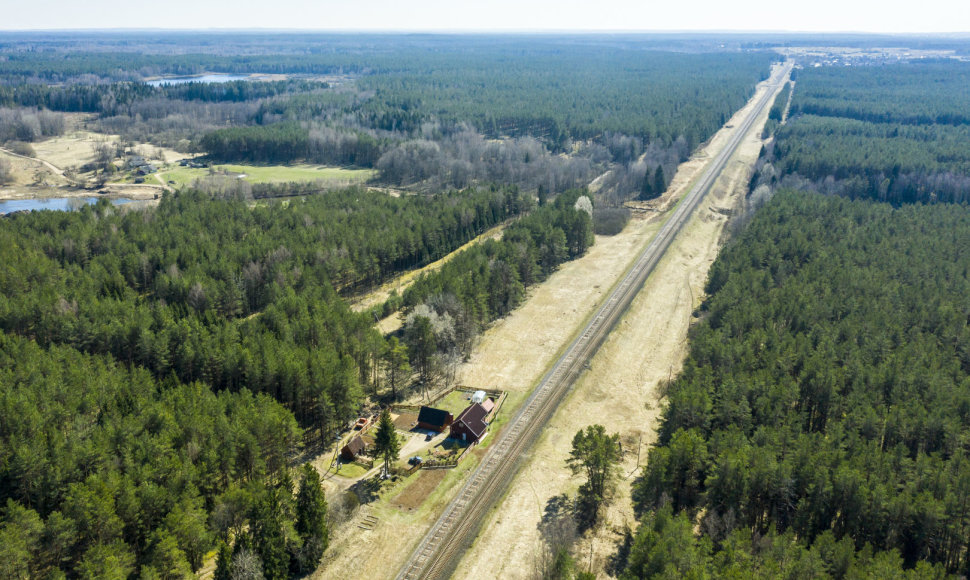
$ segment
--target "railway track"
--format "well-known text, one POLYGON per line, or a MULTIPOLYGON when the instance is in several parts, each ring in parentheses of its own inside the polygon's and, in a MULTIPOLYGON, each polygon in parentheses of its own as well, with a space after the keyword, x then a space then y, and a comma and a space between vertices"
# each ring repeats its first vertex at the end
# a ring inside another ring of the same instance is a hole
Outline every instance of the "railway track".
POLYGON ((758 117, 762 113, 790 69, 789 64, 768 88, 755 107, 731 136, 724 148, 717 154, 665 224, 582 330, 546 374, 458 493, 422 540, 398 575, 397 580, 440 579, 450 575, 465 549, 471 544, 487 510, 500 498, 516 473, 520 459, 532 445, 564 396, 626 310, 651 272, 705 195, 710 189, 758 117))

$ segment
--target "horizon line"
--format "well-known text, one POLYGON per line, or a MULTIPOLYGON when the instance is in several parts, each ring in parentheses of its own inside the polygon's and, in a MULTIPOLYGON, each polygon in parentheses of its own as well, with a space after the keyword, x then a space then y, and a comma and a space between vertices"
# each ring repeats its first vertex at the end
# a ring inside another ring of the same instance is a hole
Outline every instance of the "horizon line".
POLYGON ((749 29, 577 29, 507 28, 491 29, 483 28, 399 29, 361 29, 253 27, 208 27, 186 28, 146 27, 85 27, 76 28, 0 28, 0 33, 154 33, 162 32, 175 33, 207 32, 212 33, 280 33, 412 35, 663 35, 684 34, 707 35, 829 35, 952 37, 965 37, 970 39, 970 31, 895 31, 833 30, 749 29))

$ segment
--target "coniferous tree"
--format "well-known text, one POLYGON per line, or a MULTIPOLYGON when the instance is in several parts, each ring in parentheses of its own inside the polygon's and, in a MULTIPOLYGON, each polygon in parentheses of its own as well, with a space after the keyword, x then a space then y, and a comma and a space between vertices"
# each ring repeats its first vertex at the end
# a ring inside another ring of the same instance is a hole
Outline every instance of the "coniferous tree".
POLYGON ((593 425, 577 432, 573 439, 570 454, 566 463, 574 474, 585 473, 587 479, 580 489, 579 510, 582 525, 587 526, 596 521, 599 511, 609 492, 621 455, 618 434, 608 435, 602 425, 593 425))
POLYGON ((329 533, 326 522, 327 505, 321 484, 319 473, 307 462, 303 467, 303 473, 296 501, 296 522, 295 529, 302 542, 302 545, 296 559, 295 566, 299 574, 305 574, 315 569, 328 545, 329 533))
POLYGON ((217 558, 217 563, 214 575, 214 580, 231 580, 231 565, 232 553, 229 546, 226 542, 222 542, 221 541, 217 558))
POLYGON ((289 553, 287 549, 284 516, 283 512, 284 507, 279 494, 280 490, 270 489, 264 492, 253 507, 250 521, 253 551, 261 561, 263 574, 266 580, 280 580, 286 578, 289 570, 289 553))
POLYGON ((653 198, 656 196, 655 193, 652 180, 648 170, 645 174, 642 184, 639 198, 642 200, 648 200, 653 198))
POLYGON ((384 409, 380 416, 378 427, 375 437, 375 442, 374 446, 376 455, 383 459, 383 468, 385 474, 389 473, 390 466, 397 458, 400 451, 400 442, 388 410, 384 409))
POLYGON ((397 401, 397 388, 401 381, 408 377, 411 372, 406 345, 401 343, 397 337, 391 337, 388 343, 388 347, 385 356, 385 360, 387 367, 387 375, 392 391, 392 398, 397 401))
POLYGON ((661 195, 666 191, 667 185, 662 165, 658 165, 654 175, 654 183, 653 187, 655 196, 661 195))

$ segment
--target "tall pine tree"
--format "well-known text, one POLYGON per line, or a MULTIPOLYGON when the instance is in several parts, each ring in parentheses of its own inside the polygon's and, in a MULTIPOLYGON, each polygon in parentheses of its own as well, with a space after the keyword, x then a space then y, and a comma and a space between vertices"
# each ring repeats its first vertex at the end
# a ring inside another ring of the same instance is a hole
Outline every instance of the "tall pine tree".
POLYGON ((296 508, 296 531, 302 542, 302 546, 293 562, 296 568, 296 572, 301 575, 311 572, 315 569, 328 545, 329 536, 326 521, 327 506, 319 474, 310 464, 306 463, 303 467, 303 475, 297 497, 296 508))
POLYGON ((667 187, 667 185, 662 165, 658 165, 654 177, 654 187, 655 195, 658 196, 663 194, 667 187))
POLYGON ((384 409, 381 414, 375 438, 375 452, 377 456, 382 458, 384 462, 384 473, 388 473, 391 464, 397 457, 400 450, 400 442, 397 436, 393 422, 387 409, 384 409))

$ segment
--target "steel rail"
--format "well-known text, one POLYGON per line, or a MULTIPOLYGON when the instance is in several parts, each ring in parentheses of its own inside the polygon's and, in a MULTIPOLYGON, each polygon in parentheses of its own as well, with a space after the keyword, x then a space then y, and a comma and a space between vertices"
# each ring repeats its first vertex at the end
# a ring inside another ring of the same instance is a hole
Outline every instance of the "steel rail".
MULTIPOLYGON (((487 511, 502 495, 511 481, 525 452, 530 448, 564 396, 632 302, 648 277, 703 198, 709 191, 738 147, 780 86, 780 81, 765 84, 765 93, 722 148, 650 243, 641 253, 623 278, 614 288, 583 329, 549 370, 458 493, 424 537, 398 575, 397 580, 437 579, 449 576, 457 564, 462 551, 471 544, 487 511)), ((789 63, 778 78, 783 79, 791 69, 789 63)))

